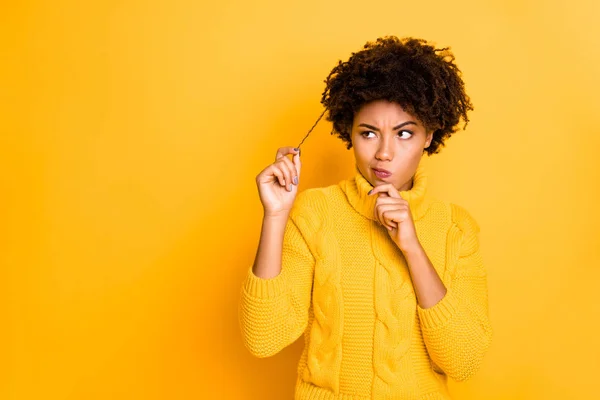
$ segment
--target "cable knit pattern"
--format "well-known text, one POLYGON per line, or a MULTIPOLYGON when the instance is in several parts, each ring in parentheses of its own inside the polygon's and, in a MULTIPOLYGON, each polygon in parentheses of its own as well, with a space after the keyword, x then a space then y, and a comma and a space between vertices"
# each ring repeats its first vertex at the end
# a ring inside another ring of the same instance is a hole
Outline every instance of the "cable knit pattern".
POLYGON ((447 378, 464 381, 478 370, 491 343, 492 331, 489 319, 486 274, 479 248, 479 225, 463 207, 435 199, 428 195, 425 166, 423 159, 414 177, 412 188, 399 194, 409 202, 419 240, 448 290, 444 298, 426 310, 418 306, 406 259, 374 216, 375 197, 367 194, 372 187, 356 168, 354 177, 327 187, 306 189, 298 194, 285 229, 281 274, 271 279, 256 278, 250 266, 241 289, 239 320, 244 343, 251 353, 259 357, 272 356, 304 334, 305 346, 298 364, 295 400, 315 399, 332 400, 403 399, 438 400, 451 398, 447 386, 447 378))
MULTIPOLYGON (((335 246, 336 240, 334 233, 334 228, 330 219, 322 219, 322 228, 313 240, 316 244, 314 249, 316 261, 314 272, 314 276, 312 302, 314 317, 310 332, 310 341, 308 346, 307 365, 303 372, 303 378, 320 387, 329 389, 335 393, 339 392, 339 374, 342 355, 341 341, 344 315, 340 282, 339 246, 335 246)), ((324 209, 325 213, 328 214, 330 210, 324 209)))

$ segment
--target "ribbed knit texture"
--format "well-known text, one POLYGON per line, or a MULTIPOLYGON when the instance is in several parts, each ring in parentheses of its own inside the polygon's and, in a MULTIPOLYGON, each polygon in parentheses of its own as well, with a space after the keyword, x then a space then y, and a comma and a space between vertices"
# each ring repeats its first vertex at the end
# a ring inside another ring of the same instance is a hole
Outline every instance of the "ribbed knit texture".
POLYGON ((418 305, 406 260, 383 226, 376 221, 374 210, 377 195, 367 195, 372 186, 355 168, 355 176, 325 188, 311 188, 298 193, 285 229, 281 274, 268 280, 253 275, 251 265, 241 288, 239 319, 244 344, 251 353, 258 357, 272 356, 304 334, 305 348, 299 361, 295 400, 317 399, 330 400, 405 399, 438 400, 451 398, 447 388, 447 377, 460 381, 468 380, 479 368, 493 336, 488 311, 487 278, 479 248, 479 225, 463 207, 431 198, 427 193, 426 168, 422 160, 416 172, 411 189, 399 194, 409 202, 419 240, 448 290, 445 297, 432 307, 424 309, 418 305))

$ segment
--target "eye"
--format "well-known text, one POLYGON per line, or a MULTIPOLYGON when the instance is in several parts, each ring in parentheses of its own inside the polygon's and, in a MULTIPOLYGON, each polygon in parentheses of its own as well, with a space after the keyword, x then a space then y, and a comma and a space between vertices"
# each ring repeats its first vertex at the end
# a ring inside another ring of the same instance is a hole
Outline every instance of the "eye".
POLYGON ((399 132, 400 136, 403 133, 407 133, 405 134, 411 135, 405 138, 407 139, 411 136, 414 135, 412 134, 414 133, 408 130, 402 130, 400 131, 399 132))
POLYGON ((364 137, 367 137, 364 135, 369 135, 367 134, 371 133, 375 134, 371 131, 364 131, 360 133, 362 134, 361 135, 364 137))
MULTIPOLYGON (((401 130, 397 133, 401 136, 404 134, 405 136, 401 138, 404 140, 405 140, 409 138, 413 135, 413 132, 409 130, 401 130)), ((361 131, 361 136, 365 137, 366 138, 370 138, 366 135, 372 134, 375 135, 373 131, 363 131, 362 133, 361 131)))

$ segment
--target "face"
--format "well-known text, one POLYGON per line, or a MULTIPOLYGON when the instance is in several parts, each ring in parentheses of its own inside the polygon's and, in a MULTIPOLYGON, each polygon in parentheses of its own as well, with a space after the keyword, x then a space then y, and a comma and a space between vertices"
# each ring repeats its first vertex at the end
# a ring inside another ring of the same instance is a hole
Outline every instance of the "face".
POLYGON ((377 100, 366 104, 355 114, 352 127, 351 138, 357 166, 362 175, 374 186, 390 183, 399 191, 408 190, 412 187, 412 178, 419 164, 425 148, 429 147, 433 136, 416 117, 408 113, 397 103, 384 100, 377 100), (385 170, 390 173, 376 173, 375 169, 385 170))

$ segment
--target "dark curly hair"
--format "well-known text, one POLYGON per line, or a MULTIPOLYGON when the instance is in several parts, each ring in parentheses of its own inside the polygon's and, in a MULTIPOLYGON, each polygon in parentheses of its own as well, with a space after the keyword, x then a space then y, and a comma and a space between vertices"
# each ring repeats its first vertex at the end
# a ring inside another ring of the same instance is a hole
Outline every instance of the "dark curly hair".
POLYGON ((321 102, 329 112, 326 119, 334 124, 332 134, 336 133, 347 145, 347 150, 352 147, 350 133, 355 113, 367 102, 382 99, 398 103, 408 112, 418 118, 428 131, 433 131, 433 137, 429 147, 424 150, 430 155, 440 152, 445 140, 458 130, 457 126, 462 117, 465 129, 469 120, 466 112, 474 109, 465 91, 460 71, 454 63, 454 56, 448 48, 437 49, 422 39, 410 38, 399 39, 394 36, 379 37, 375 42, 367 42, 361 51, 352 53, 348 61, 344 62, 340 60, 325 80, 326 88, 322 95, 321 102))

